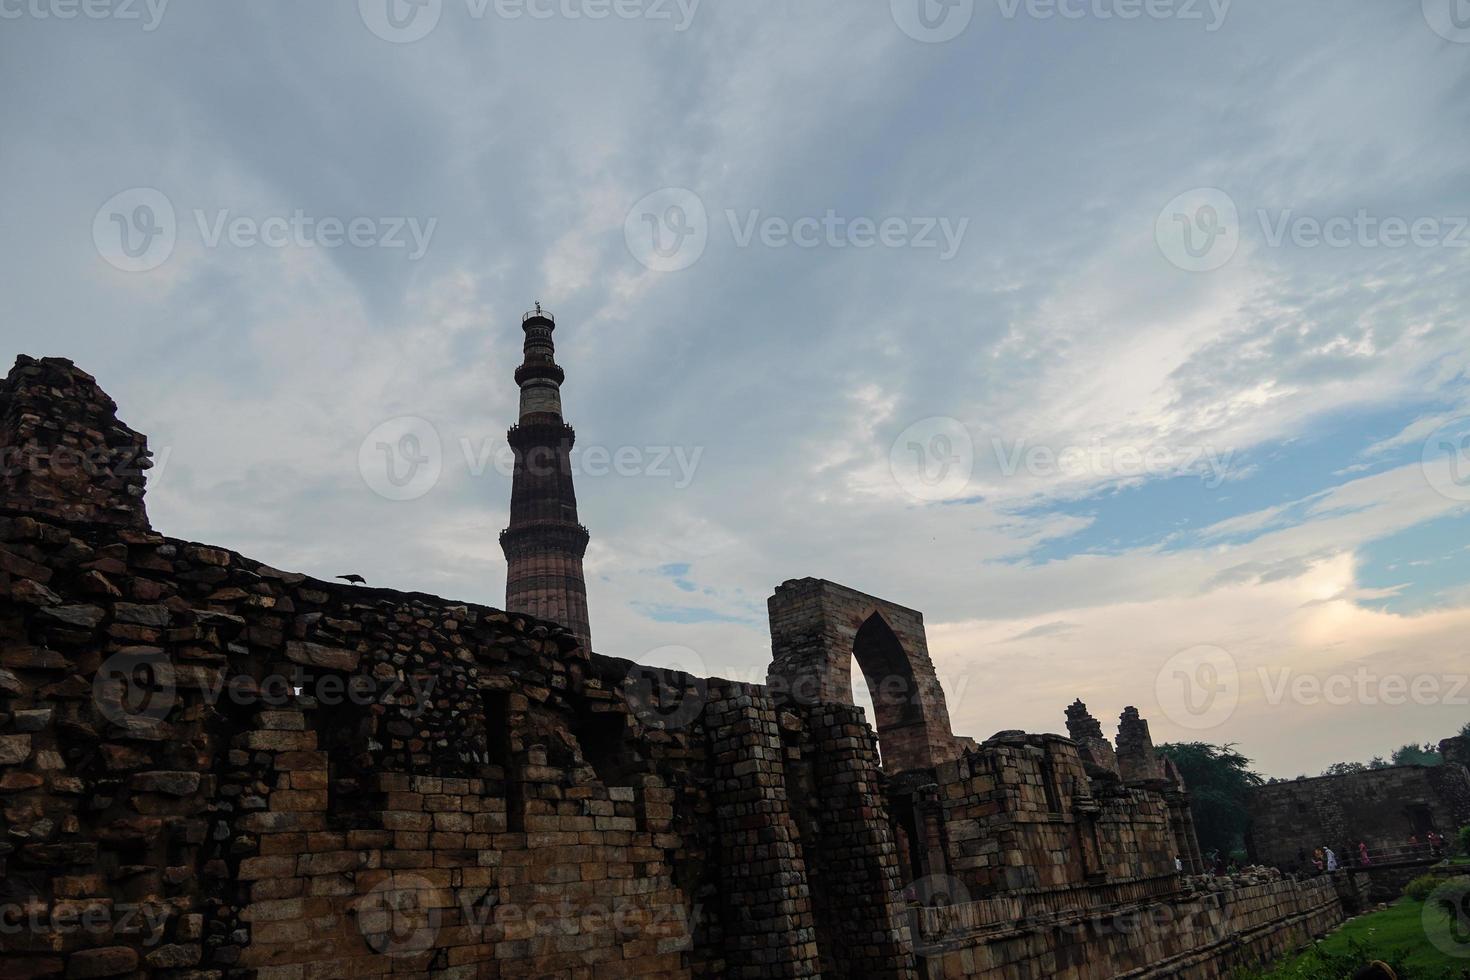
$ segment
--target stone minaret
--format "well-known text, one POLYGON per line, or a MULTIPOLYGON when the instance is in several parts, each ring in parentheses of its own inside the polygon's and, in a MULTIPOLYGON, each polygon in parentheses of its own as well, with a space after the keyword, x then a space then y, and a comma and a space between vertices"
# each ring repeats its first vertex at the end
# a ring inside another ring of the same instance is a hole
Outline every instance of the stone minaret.
POLYGON ((560 392, 565 372, 554 362, 554 317, 538 305, 523 317, 524 361, 514 374, 521 391, 519 421, 507 434, 515 459, 509 528, 501 533, 501 544, 508 563, 506 611, 523 613, 562 624, 575 634, 586 651, 591 650, 583 559, 590 535, 578 520, 570 457, 575 431, 563 421, 560 392))

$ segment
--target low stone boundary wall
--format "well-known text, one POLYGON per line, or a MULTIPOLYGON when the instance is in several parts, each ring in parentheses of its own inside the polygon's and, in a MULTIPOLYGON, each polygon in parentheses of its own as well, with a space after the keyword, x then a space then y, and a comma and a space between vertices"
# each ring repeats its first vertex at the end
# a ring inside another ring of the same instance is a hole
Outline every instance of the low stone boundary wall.
POLYGON ((1345 914, 1331 881, 1282 879, 1258 884, 1243 884, 1183 892, 1171 899, 1148 901, 1086 912, 1027 912, 1025 897, 1010 900, 1018 914, 1012 924, 996 923, 991 902, 972 916, 959 907, 948 920, 958 926, 968 920, 987 923, 978 931, 957 930, 941 936, 930 932, 921 944, 921 976, 932 978, 971 978, 995 980, 1032 976, 1063 980, 1160 980, 1170 976, 1191 980, 1216 980, 1238 967, 1255 965, 1283 956, 1340 924, 1345 914))

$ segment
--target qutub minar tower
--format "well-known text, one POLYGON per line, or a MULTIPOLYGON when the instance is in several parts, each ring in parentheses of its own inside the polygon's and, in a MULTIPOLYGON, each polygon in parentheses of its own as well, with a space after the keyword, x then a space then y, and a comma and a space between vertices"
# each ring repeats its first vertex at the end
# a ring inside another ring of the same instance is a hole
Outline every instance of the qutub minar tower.
POLYGON ((520 389, 519 422, 508 430, 508 441, 515 456, 509 528, 499 538, 508 563, 506 609, 563 624, 577 636, 586 650, 591 650, 583 560, 590 532, 579 523, 570 457, 575 431, 563 421, 560 391, 565 371, 554 362, 554 317, 538 305, 523 317, 524 361, 514 374, 520 389))

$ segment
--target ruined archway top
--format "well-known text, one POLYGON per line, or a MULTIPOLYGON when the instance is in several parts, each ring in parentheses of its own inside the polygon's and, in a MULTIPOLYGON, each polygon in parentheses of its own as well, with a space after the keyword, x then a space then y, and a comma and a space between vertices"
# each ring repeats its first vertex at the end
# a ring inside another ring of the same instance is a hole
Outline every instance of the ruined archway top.
POLYGON ((775 591, 776 596, 789 590, 825 593, 834 598, 870 604, 868 615, 863 617, 863 622, 874 613, 881 613, 885 611, 900 612, 923 620, 923 612, 828 580, 812 577, 785 580, 775 591))

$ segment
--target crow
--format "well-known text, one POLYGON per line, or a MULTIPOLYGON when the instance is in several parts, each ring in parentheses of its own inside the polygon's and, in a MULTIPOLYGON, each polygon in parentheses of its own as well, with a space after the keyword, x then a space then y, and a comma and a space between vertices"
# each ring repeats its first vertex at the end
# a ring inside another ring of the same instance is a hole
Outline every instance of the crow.
POLYGON ((362 576, 355 574, 344 575, 336 576, 336 578, 343 580, 356 585, 366 584, 366 580, 362 576))

